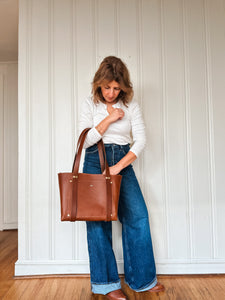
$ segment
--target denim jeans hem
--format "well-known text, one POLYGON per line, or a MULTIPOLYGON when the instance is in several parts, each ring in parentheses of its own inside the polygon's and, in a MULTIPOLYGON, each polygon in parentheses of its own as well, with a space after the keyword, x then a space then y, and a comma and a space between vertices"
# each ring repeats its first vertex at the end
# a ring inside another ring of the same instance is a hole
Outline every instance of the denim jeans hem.
POLYGON ((130 286, 128 282, 127 284, 126 280, 125 282, 130 288, 136 292, 143 292, 148 290, 154 287, 157 283, 157 277, 155 277, 152 282, 139 289, 135 289, 130 286))
POLYGON ((91 283, 92 292, 95 294, 101 294, 105 295, 115 290, 121 289, 121 284, 120 280, 118 281, 113 283, 101 284, 91 283))

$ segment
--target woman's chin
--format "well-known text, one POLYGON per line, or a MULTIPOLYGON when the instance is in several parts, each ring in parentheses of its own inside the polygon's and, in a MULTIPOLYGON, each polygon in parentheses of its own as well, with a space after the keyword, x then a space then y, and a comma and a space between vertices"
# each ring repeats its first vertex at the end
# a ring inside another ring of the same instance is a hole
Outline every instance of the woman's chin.
POLYGON ((115 103, 116 101, 116 99, 106 99, 104 100, 108 103, 115 103))

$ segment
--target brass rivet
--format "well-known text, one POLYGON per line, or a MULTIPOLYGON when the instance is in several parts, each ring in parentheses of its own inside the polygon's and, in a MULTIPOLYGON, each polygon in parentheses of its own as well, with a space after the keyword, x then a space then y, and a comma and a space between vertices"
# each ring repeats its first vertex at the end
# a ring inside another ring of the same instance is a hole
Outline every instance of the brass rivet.
POLYGON ((113 183, 111 182, 110 182, 111 184, 113 183))
POLYGON ((70 180, 70 182, 73 182, 73 180, 70 180))
POLYGON ((71 214, 67 214, 68 218, 70 215, 71 214))
POLYGON ((78 176, 73 176, 73 178, 78 178, 78 176))
POLYGON ((110 179, 110 177, 105 177, 106 179, 110 179))
POLYGON ((93 187, 93 185, 90 185, 90 187, 93 187))

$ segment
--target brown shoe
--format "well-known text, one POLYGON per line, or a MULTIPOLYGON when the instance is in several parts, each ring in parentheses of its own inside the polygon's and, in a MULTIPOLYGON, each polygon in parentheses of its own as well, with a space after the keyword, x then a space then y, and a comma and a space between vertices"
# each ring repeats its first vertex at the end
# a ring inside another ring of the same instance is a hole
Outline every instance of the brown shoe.
POLYGON ((162 284, 158 283, 154 286, 154 287, 148 290, 147 292, 161 292, 165 291, 165 288, 162 284))
POLYGON ((128 300, 128 299, 121 289, 119 289, 114 291, 113 291, 107 294, 106 295, 107 298, 111 300, 128 300))

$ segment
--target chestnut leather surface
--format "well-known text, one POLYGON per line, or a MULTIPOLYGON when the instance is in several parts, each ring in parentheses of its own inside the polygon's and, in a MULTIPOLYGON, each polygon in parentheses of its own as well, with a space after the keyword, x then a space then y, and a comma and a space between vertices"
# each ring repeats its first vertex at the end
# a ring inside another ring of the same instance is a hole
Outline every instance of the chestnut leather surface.
POLYGON ((128 299, 121 289, 117 290, 111 292, 106 295, 107 297, 107 299, 114 300, 128 300, 128 299))
POLYGON ((148 290, 148 292, 161 292, 165 291, 165 287, 161 284, 158 282, 154 287, 148 290))

